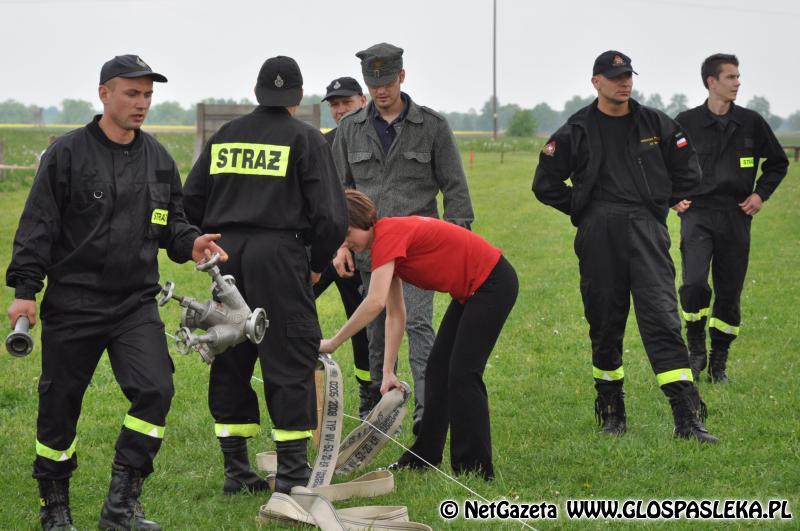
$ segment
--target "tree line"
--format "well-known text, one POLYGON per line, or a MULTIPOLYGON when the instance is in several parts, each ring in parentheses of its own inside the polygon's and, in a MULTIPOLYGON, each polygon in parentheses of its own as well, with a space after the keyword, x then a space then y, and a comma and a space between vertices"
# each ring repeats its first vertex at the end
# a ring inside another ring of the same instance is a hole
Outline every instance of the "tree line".
MULTIPOLYGON (((554 131, 579 109, 593 101, 594 96, 575 96, 565 101, 562 110, 553 109, 548 103, 541 103, 527 110, 516 104, 497 104, 497 114, 498 130, 516 136, 529 136, 537 133, 548 133, 554 131)), ((29 105, 10 99, 0 103, 0 123, 11 123, 45 125, 52 124, 87 124, 98 111, 90 102, 84 100, 66 99, 62 101, 60 107, 52 106, 44 108, 34 105, 29 105)), ((466 112, 443 112, 453 130, 468 131, 491 131, 493 127, 493 101, 490 97, 479 110, 471 109, 466 112)), ((196 121, 196 104, 185 108, 176 101, 165 101, 154 104, 151 108, 147 120, 148 124, 167 125, 194 125, 196 121)), ((786 118, 771 113, 769 101, 764 96, 754 96, 745 106, 760 113, 775 130, 800 131, 800 109, 786 118)), ((658 92, 647 96, 634 89, 632 97, 640 102, 663 111, 672 117, 689 108, 687 95, 675 93, 666 103, 658 92)), ((248 99, 235 100, 228 98, 205 98, 202 103, 217 104, 235 104, 256 105, 248 99)), ((321 112, 321 127, 329 128, 335 125, 329 113, 321 112)), ((321 103, 322 95, 309 95, 304 97, 302 104, 321 103)))

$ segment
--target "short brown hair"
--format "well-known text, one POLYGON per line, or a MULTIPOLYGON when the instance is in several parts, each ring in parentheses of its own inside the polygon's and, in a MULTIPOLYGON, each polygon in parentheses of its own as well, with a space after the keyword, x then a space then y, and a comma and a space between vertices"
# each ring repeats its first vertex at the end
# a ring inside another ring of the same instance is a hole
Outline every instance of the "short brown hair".
POLYGON ((346 189, 346 196, 349 220, 348 222, 349 226, 364 230, 369 230, 377 222, 377 212, 374 203, 364 194, 356 190, 346 189))
POLYGON ((708 77, 715 77, 718 81, 721 71, 722 65, 727 64, 731 64, 737 67, 739 66, 738 58, 732 54, 726 54, 718 53, 706 58, 701 65, 701 75, 703 83, 706 89, 708 89, 708 77))

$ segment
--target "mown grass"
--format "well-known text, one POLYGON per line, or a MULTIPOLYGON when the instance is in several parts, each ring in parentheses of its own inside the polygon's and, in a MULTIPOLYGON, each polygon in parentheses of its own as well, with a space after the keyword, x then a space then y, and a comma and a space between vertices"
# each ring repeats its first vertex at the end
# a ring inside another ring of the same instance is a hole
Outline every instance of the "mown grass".
MULTIPOLYGON (((600 436, 595 425, 589 344, 578 288, 577 262, 572 250, 574 231, 567 217, 536 202, 529 189, 539 144, 523 151, 500 152, 476 151, 472 167, 464 156, 477 217, 474 230, 501 247, 520 275, 520 296, 489 362, 485 377, 491 405, 496 480, 489 484, 475 478, 462 479, 463 483, 487 498, 559 503, 561 520, 529 523, 538 529, 606 529, 611 522, 568 522, 562 506, 566 499, 788 499, 796 519, 779 527, 796 529, 800 508, 800 399, 798 344, 800 287, 795 279, 800 251, 800 225, 795 206, 800 200, 800 165, 793 164, 788 177, 755 220, 749 273, 743 299, 742 335, 732 350, 730 370, 735 382, 724 386, 700 385, 711 414, 706 426, 723 441, 714 448, 672 438, 670 409, 657 385, 644 353, 633 316, 629 319, 625 350, 630 433, 618 439, 600 436)), ((146 483, 143 499, 147 512, 167 529, 249 529, 265 496, 223 497, 221 459, 206 404, 207 367, 196 357, 174 355, 176 393, 156 471, 146 483)), ((40 355, 38 347, 32 355, 21 360, 0 354, 0 444, 3 449, 5 473, 0 476, 0 528, 23 529, 36 527, 37 496, 35 482, 30 477, 36 417, 36 385, 40 355)), ((127 407, 104 356, 88 391, 78 429, 79 467, 71 485, 73 512, 79 528, 94 527, 108 482, 113 445, 127 407)), ((396 491, 375 500, 353 500, 339 505, 408 505, 413 518, 437 529, 521 529, 519 523, 444 521, 438 515, 439 502, 448 498, 463 500, 475 497, 435 472, 403 472, 396 475, 396 491)), ((0 194, 0 263, 8 264, 13 236, 27 189, 23 184, 0 194)), ((208 287, 207 277, 161 257, 161 278, 176 281, 179 293, 205 298, 208 287)), ((628 522, 625 526, 683 529, 759 529, 780 526, 772 522, 628 522)), ((345 321, 337 291, 331 288, 318 302, 321 325, 328 335, 345 321)), ((191 161, 193 135, 158 135, 176 157, 184 175, 191 161)), ((262 414, 263 433, 251 445, 252 452, 270 449, 268 416, 262 414)), ((355 414, 358 394, 349 376, 345 388, 346 411, 355 414)), ((380 467, 394 461, 403 450, 390 445, 373 464, 380 467)), ((178 327, 178 308, 174 304, 161 311, 169 331, 178 327)), ((346 376, 352 374, 352 357, 347 345, 336 356, 346 376)), ((677 267, 678 218, 669 216, 677 267)), ((436 321, 441 317, 448 297, 436 295, 436 321)), ((399 439, 406 446, 413 440, 408 422, 399 439)), ((400 377, 410 378, 406 357, 401 354, 400 377)), ((5 288, 0 303, 5 308, 14 294, 5 288)))

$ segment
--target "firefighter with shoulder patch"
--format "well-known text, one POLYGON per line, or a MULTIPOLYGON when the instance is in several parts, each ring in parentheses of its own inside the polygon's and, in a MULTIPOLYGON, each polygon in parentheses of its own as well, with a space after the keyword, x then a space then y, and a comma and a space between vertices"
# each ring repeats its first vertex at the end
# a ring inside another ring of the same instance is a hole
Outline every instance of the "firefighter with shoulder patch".
POLYGON ((278 55, 263 62, 254 91, 259 105, 253 112, 225 124, 209 140, 185 182, 185 204, 188 217, 202 227, 217 227, 231 258, 221 271, 234 276, 241 294, 251 306, 265 308, 270 322, 262 344, 242 343, 216 357, 210 371, 209 405, 224 458, 224 493, 266 490, 266 482, 251 469, 246 440, 259 432, 260 418, 257 396, 250 384, 256 360, 260 361, 268 410, 272 421, 278 460, 276 491, 288 493, 293 486, 306 485, 310 474, 307 458, 307 443, 316 425, 316 398, 313 375, 321 336, 312 287, 346 236, 347 216, 344 195, 328 145, 320 132, 292 116, 301 102, 303 81, 300 69, 294 59, 278 55))
POLYGON ((695 379, 709 364, 708 379, 713 382, 728 381, 726 369, 729 347, 738 335, 741 321, 740 299, 749 259, 751 221, 784 178, 788 168, 788 158, 765 119, 756 112, 734 104, 740 84, 738 62, 735 55, 715 54, 705 59, 701 67, 701 76, 709 96, 702 105, 679 114, 676 119, 683 127, 698 152, 704 180, 674 207, 681 219, 681 246, 683 281, 679 291, 691 363, 695 379), (707 355, 705 330, 707 321, 711 343, 710 360, 707 355), (709 272, 713 277, 714 305, 709 314, 712 290, 708 282, 709 272), (761 176, 756 180, 760 164, 761 176))
POLYGON ((185 219, 182 206, 181 182, 174 159, 153 137, 139 130, 150 107, 154 82, 167 82, 164 76, 154 72, 138 55, 120 55, 108 61, 101 68, 99 92, 104 112, 84 127, 61 136, 45 152, 20 220, 6 282, 16 293, 8 312, 12 329, 19 316, 27 316, 31 324, 36 324, 36 294, 42 289, 45 276, 49 280, 42 303, 42 370, 38 385, 39 401, 33 477, 39 481, 40 521, 43 529, 74 529, 69 504, 69 480, 77 465, 77 424, 84 395, 103 352, 107 350, 114 376, 131 405, 116 442, 110 487, 98 521, 100 529, 161 529, 157 523, 146 519, 139 500, 145 478, 153 471, 153 460, 160 449, 173 394, 173 366, 154 296, 159 292, 157 254, 162 247, 175 262, 200 261, 215 251, 228 258, 214 242, 220 234, 203 235, 185 219))
POLYGON ((686 346, 682 339, 674 284, 675 270, 669 253, 670 241, 666 223, 668 210, 700 181, 700 171, 696 155, 677 123, 661 112, 641 105, 631 98, 633 69, 629 57, 617 51, 607 51, 596 58, 591 79, 599 97, 590 105, 576 112, 551 138, 542 150, 533 182, 533 191, 539 200, 569 215, 577 229, 574 248, 579 260, 581 292, 592 345, 593 372, 597 394, 595 410, 604 433, 621 434, 628 429, 624 403, 623 337, 632 296, 642 340, 659 384, 672 406, 676 436, 707 442, 718 442, 704 427, 705 407, 693 382, 686 346), (572 187, 564 183, 571 178, 572 187))

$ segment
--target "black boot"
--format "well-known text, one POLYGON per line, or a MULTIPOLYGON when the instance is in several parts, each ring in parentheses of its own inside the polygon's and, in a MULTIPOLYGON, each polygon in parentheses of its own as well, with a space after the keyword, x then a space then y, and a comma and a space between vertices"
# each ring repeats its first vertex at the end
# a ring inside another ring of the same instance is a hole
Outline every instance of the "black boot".
POLYGON ((612 385, 597 385, 597 397, 595 403, 595 413, 598 424, 602 426, 602 432, 607 434, 616 435, 623 435, 626 431, 626 415, 624 401, 624 392, 622 386, 612 385))
POLYGON ((691 387, 687 387, 679 394, 675 396, 670 396, 669 401, 672 408, 674 420, 674 436, 688 439, 694 438, 703 443, 716 443, 720 441, 708 432, 703 423, 707 416, 707 409, 705 404, 701 399, 698 390, 693 384, 691 387))
POLYGON ((712 347, 710 354, 708 377, 709 381, 715 383, 729 382, 729 378, 726 372, 726 367, 728 355, 728 349, 712 347))
POLYGON ((246 438, 238 436, 220 437, 219 440, 224 459, 224 471, 225 479, 223 487, 223 493, 229 495, 247 491, 251 493, 266 491, 269 487, 267 482, 252 469, 249 461, 246 438))
POLYGON ((381 399, 380 389, 379 385, 376 385, 371 382, 357 380, 359 385, 359 396, 360 400, 359 409, 359 418, 363 421, 366 417, 381 399))
POLYGON ((705 330, 700 329, 699 333, 693 333, 687 332, 687 341, 689 353, 689 363, 692 373, 694 381, 698 382, 700 373, 707 367, 707 354, 705 330))
POLYGON ((308 438, 291 441, 282 441, 276 442, 277 458, 277 471, 274 491, 289 494, 293 486, 307 486, 310 477, 311 471, 307 458, 307 448, 308 438))
POLYGON ((155 522, 146 519, 139 498, 144 480, 140 470, 113 463, 111 480, 107 497, 102 508, 98 525, 101 530, 143 530, 158 531, 162 528, 155 522))
POLYGON ((69 504, 69 479, 59 480, 51 480, 39 479, 38 482, 40 497, 40 507, 39 518, 43 530, 62 530, 77 531, 73 524, 69 504))

